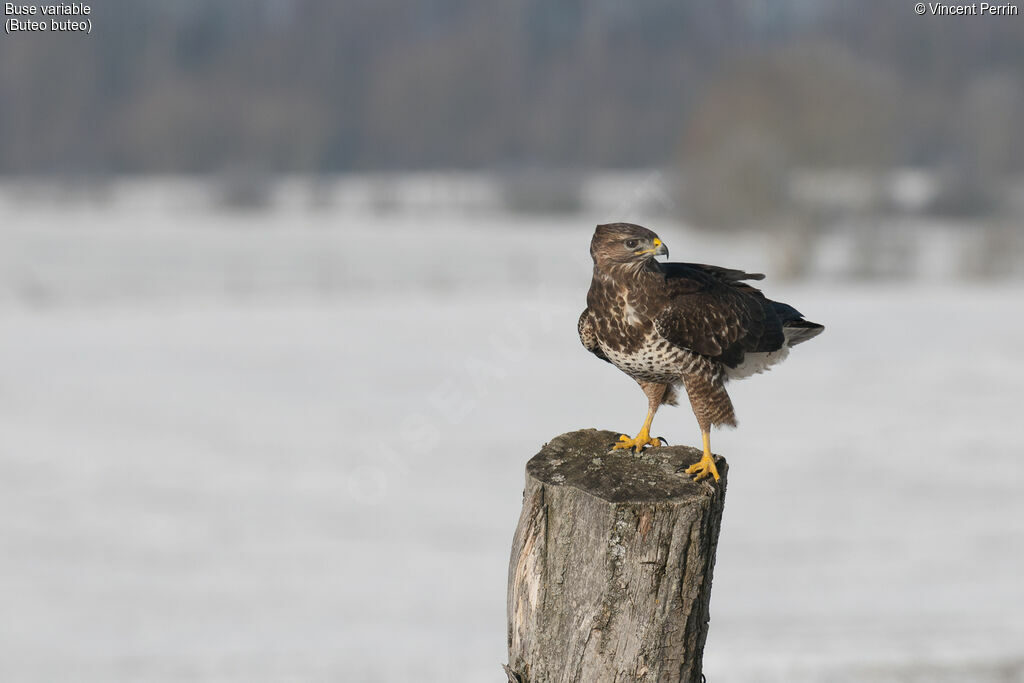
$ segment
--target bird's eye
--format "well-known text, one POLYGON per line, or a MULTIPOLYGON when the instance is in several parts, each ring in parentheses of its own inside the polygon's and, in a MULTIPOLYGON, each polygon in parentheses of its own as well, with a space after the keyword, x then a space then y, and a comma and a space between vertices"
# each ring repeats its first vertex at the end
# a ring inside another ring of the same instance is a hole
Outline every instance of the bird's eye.
POLYGON ((625 241, 625 246, 629 249, 636 249, 639 244, 639 240, 635 239, 629 239, 625 241))

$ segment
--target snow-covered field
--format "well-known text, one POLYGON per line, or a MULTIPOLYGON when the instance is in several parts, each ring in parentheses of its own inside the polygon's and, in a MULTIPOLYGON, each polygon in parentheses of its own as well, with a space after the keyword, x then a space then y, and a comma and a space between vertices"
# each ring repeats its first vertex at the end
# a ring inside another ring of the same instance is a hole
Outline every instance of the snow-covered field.
MULTIPOLYGON (((646 405, 635 383, 581 349, 574 330, 588 282, 587 240, 598 215, 572 219, 307 213, 223 214, 201 209, 166 212, 90 208, 12 211, 0 226, 0 681, 446 682, 503 681, 506 568, 526 459, 555 434, 590 426, 635 432, 646 405)), ((780 369, 731 386, 742 427, 713 436, 713 448, 731 461, 729 492, 716 569, 705 671, 710 682, 1024 681, 1024 361, 1024 284, 843 284, 821 280, 786 285, 768 279, 765 289, 828 327, 825 335, 797 349, 780 369)), ((652 223, 678 258, 771 271, 759 243, 714 243, 666 222, 652 223)), ((693 416, 686 407, 660 412, 653 431, 676 444, 700 440, 693 416)))

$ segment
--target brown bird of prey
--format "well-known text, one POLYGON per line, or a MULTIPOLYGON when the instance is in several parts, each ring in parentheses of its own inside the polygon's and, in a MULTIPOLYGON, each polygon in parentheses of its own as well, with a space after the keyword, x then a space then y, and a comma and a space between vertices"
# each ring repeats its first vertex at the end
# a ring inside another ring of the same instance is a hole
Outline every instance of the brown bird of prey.
POLYGON ((661 404, 676 405, 676 387, 684 385, 703 437, 703 458, 685 471, 697 479, 709 476, 720 479, 710 448, 711 425, 737 425, 733 407, 725 387, 727 380, 744 378, 763 371, 786 358, 790 347, 817 336, 825 327, 806 320, 794 307, 767 299, 759 290, 742 281, 763 279, 765 275, 694 263, 659 263, 654 256, 669 254, 666 246, 653 231, 630 223, 598 225, 589 248, 595 265, 586 307, 579 319, 578 330, 583 345, 600 359, 608 361, 637 381, 648 398, 649 410, 639 434, 633 438, 623 434, 614 449, 641 449, 662 444, 649 434, 654 415, 661 404))

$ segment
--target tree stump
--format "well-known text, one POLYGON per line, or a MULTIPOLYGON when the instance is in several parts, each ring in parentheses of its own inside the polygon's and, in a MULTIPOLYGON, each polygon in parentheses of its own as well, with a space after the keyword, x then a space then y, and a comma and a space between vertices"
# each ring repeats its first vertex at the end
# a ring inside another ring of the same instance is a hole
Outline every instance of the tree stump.
POLYGON ((710 591, 725 494, 727 465, 723 459, 716 462, 722 480, 695 482, 681 470, 701 459, 701 450, 683 446, 652 448, 641 454, 610 450, 620 434, 590 429, 563 434, 544 446, 527 464, 523 507, 513 542, 508 583, 508 679, 514 683, 700 683, 702 658, 708 628, 710 591))

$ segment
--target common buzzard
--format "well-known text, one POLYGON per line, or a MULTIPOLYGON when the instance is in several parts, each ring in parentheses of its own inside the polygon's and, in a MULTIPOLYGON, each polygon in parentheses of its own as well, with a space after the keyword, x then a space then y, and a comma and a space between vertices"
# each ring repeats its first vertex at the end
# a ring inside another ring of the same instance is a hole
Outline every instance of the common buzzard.
POLYGON ((632 223, 598 225, 590 246, 594 263, 593 276, 586 307, 579 319, 578 330, 583 345, 596 356, 611 363, 637 381, 649 400, 649 411, 637 437, 622 435, 615 449, 658 447, 661 441, 649 435, 654 415, 661 404, 676 405, 676 386, 684 385, 703 436, 703 458, 685 471, 697 479, 709 476, 720 479, 710 448, 711 425, 737 425, 733 407, 725 388, 727 380, 750 377, 785 359, 791 347, 821 334, 824 326, 805 320, 794 307, 767 299, 760 291, 743 281, 763 279, 765 275, 694 263, 660 263, 653 257, 668 254, 668 249, 653 231, 632 223))

